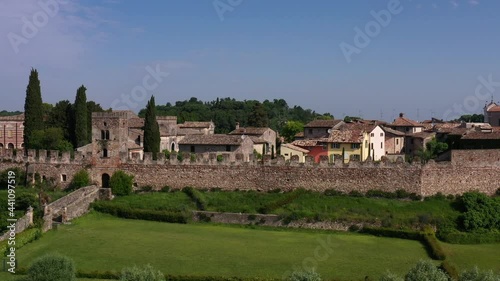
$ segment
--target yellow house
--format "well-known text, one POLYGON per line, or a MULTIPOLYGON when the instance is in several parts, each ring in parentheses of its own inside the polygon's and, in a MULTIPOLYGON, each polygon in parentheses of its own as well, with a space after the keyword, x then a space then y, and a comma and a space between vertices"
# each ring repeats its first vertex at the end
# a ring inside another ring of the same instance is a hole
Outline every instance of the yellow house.
POLYGON ((332 130, 329 137, 327 141, 328 145, 328 155, 330 162, 332 162, 339 158, 344 160, 344 163, 348 163, 350 159, 351 160, 364 161, 368 158, 369 152, 369 134, 365 130, 359 129, 343 128, 340 130, 332 130))
POLYGON ((281 147, 280 151, 280 155, 284 156, 285 160, 285 161, 290 160, 292 156, 297 155, 298 155, 300 164, 305 162, 305 157, 309 152, 309 150, 304 149, 300 147, 290 144, 282 144, 281 147))

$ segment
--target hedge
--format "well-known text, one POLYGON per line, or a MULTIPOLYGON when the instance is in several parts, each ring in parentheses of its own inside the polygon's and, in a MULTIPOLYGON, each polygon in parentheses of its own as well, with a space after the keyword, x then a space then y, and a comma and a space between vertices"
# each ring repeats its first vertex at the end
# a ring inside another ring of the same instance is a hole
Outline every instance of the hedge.
POLYGON ((469 233, 467 232, 452 231, 448 232, 438 232, 437 235, 439 239, 445 242, 452 244, 485 244, 500 243, 500 233, 498 232, 475 233, 473 232, 469 233))
POLYGON ((188 222, 189 218, 186 214, 179 212, 174 212, 151 210, 146 210, 126 207, 110 205, 105 202, 96 202, 92 204, 92 208, 98 212, 110 214, 118 217, 130 219, 135 219, 155 221, 175 223, 179 223, 184 224, 188 222))
POLYGON ((291 192, 287 194, 283 197, 260 208, 259 208, 258 212, 264 214, 268 214, 274 211, 275 210, 280 208, 292 202, 302 195, 302 194, 306 193, 306 190, 302 189, 298 189, 296 190, 291 192))
POLYGON ((206 200, 201 192, 197 190, 192 187, 186 187, 182 189, 183 192, 190 197, 197 206, 198 210, 203 211, 207 210, 206 209, 207 204, 206 200))
POLYGON ((382 228, 375 228, 365 227, 359 232, 378 236, 394 238, 406 239, 419 241, 424 244, 429 254, 433 259, 440 260, 446 260, 446 254, 440 245, 438 241, 433 232, 427 231, 426 233, 413 231, 402 230, 398 230, 382 228))
MULTIPOLYGON (((41 230, 37 228, 31 228, 26 230, 21 233, 16 234, 15 246, 16 250, 20 249, 22 247, 27 244, 40 238, 42 234, 41 230)), ((5 240, 0 242, 0 253, 4 253, 4 257, 9 252, 8 249, 12 246, 8 245, 8 239, 5 240)))

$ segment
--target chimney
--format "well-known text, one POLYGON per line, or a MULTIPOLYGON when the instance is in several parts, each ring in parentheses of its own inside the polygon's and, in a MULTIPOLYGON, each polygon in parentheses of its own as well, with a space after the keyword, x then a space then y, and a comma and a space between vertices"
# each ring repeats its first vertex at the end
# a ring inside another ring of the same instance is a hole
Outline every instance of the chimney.
POLYGON ((399 116, 401 118, 405 117, 404 116, 404 113, 400 113, 399 116))
POLYGON ((236 122, 236 128, 234 129, 238 130, 240 126, 239 122, 236 122))

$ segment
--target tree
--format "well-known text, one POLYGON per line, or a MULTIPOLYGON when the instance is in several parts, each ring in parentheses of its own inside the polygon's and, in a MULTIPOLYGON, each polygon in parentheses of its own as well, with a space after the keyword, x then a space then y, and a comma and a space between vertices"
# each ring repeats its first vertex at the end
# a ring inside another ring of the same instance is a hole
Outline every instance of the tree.
POLYGON ((90 185, 90 176, 88 172, 84 169, 83 169, 79 171, 74 175, 72 180, 70 184, 70 188, 71 190, 75 190, 80 188, 85 187, 90 185))
POLYGON ((500 281, 500 275, 496 274, 492 271, 481 271, 476 267, 473 268, 473 269, 465 271, 461 274, 459 280, 462 281, 500 281))
POLYGON ((82 85, 77 91, 74 105, 75 137, 75 144, 74 142, 75 147, 80 147, 86 145, 88 142, 88 127, 87 123, 88 119, 87 107, 86 88, 82 85))
POLYGON ((423 281, 427 280, 438 281, 448 281, 448 277, 443 271, 439 269, 430 261, 425 260, 421 260, 407 273, 405 277, 405 281, 423 281))
POLYGON ((284 126, 280 134, 284 137, 287 142, 291 142, 295 139, 295 135, 300 132, 303 132, 304 128, 304 124, 302 122, 298 121, 288 121, 284 126))
POLYGON ((132 184, 133 186, 133 181, 134 177, 133 175, 129 175, 124 172, 120 170, 114 172, 110 179, 109 185, 110 185, 113 194, 119 196, 123 196, 131 194, 133 189, 132 184))
POLYGON ((71 102, 67 100, 63 100, 56 103, 49 114, 47 120, 47 127, 57 128, 61 128, 63 131, 64 138, 72 143, 72 135, 73 135, 70 131, 70 120, 72 120, 71 115, 71 102))
POLYGON ((104 111, 102 107, 100 105, 93 101, 88 101, 87 104, 87 133, 88 137, 87 142, 90 143, 92 142, 92 113, 95 112, 102 112, 104 111))
POLYGON ((448 144, 444 142, 440 142, 435 139, 437 138, 434 138, 426 144, 425 150, 421 149, 417 152, 417 156, 419 156, 423 162, 426 162, 431 159, 435 159, 439 154, 447 150, 448 148, 448 144))
POLYGON ((64 256, 56 255, 45 255, 35 260, 28 270, 27 275, 27 280, 32 281, 72 281, 76 280, 75 271, 76 273, 75 267, 73 261, 69 258, 64 256))
POLYGON ((24 143, 25 149, 32 149, 32 140, 33 132, 37 130, 41 130, 44 128, 43 119, 43 106, 41 94, 40 82, 38 77, 38 73, 36 69, 32 69, 30 74, 29 81, 27 88, 24 109, 25 114, 24 129, 24 143))
POLYGON ((43 130, 37 130, 32 133, 32 149, 42 149, 51 150, 68 151, 72 151, 73 147, 71 143, 64 138, 63 131, 61 128, 48 128, 43 130))
POLYGON ((159 126, 156 119, 156 108, 154 96, 152 96, 147 106, 146 110, 144 128, 144 152, 152 152, 154 161, 156 160, 157 154, 160 150, 160 141, 161 143, 160 135, 159 126))
POLYGON ((251 112, 248 118, 248 124, 249 126, 258 127, 267 127, 269 122, 268 115, 266 111, 264 106, 260 102, 256 102, 253 107, 251 112))
POLYGON ((143 267, 139 267, 135 266, 130 268, 124 268, 121 273, 120 280, 121 281, 166 281, 164 274, 160 271, 154 269, 151 265, 148 265, 143 267))

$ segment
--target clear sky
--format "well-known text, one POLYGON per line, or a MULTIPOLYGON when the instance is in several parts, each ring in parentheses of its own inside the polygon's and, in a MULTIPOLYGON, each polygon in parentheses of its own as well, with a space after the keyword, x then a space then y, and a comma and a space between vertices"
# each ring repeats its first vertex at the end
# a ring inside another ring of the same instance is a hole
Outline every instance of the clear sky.
POLYGON ((0 109, 22 111, 30 67, 37 68, 40 74, 44 102, 54 103, 65 98, 73 102, 78 87, 83 83, 87 88, 87 97, 108 108, 112 105, 137 111, 143 107, 150 95, 154 94, 158 104, 197 97, 203 100, 211 100, 217 97, 233 97, 237 99, 286 99, 290 105, 299 105, 321 112, 331 112, 337 119, 347 115, 360 115, 365 118, 392 120, 399 112, 405 112, 409 117, 421 120, 454 112, 479 113, 493 93, 495 101, 500 98, 500 47, 500 1, 472 0, 373 0, 359 1, 313 0, 150 0, 146 1, 124 0, 0 0, 0 109), (481 95, 475 95, 481 77, 495 81, 482 88, 481 95), (341 47, 342 42, 356 50, 347 60, 341 47), (368 36, 369 41, 355 40, 355 36, 368 36), (380 13, 382 21, 376 22, 373 13, 380 13), (43 3, 53 3, 45 9, 43 3), (356 28, 362 31, 364 35, 357 34, 356 28), (161 72, 153 77, 156 68, 161 72))

